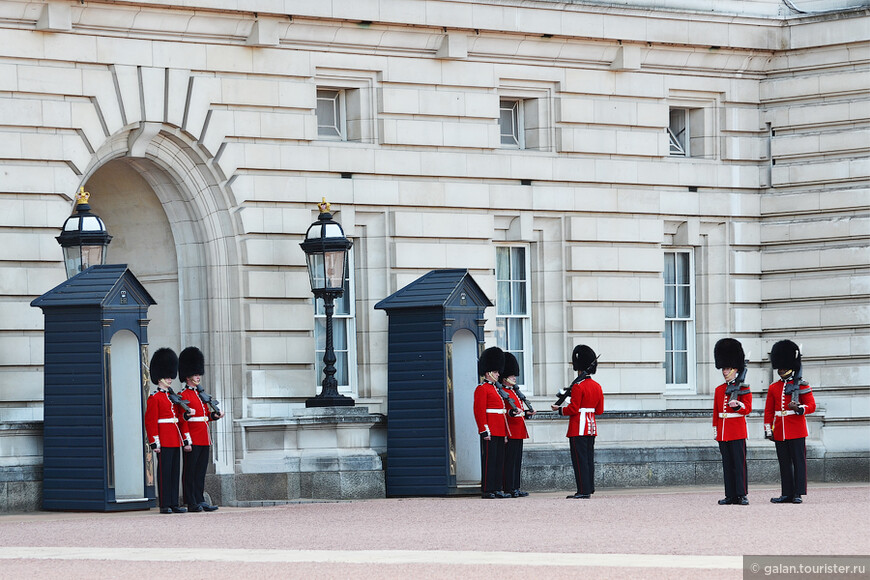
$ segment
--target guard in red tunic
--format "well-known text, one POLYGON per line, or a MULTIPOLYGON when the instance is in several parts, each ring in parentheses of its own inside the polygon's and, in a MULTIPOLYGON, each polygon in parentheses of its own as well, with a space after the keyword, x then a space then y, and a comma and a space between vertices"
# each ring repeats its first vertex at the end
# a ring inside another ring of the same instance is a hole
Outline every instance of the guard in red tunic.
POLYGON ((508 498, 512 495, 502 492, 505 442, 508 433, 507 422, 507 406, 499 391, 498 380, 505 361, 504 351, 497 347, 490 347, 483 352, 478 362, 478 372, 485 380, 475 388, 473 403, 473 412, 480 436, 481 454, 481 490, 483 499, 508 498))
POLYGON ((149 372, 151 381, 157 386, 156 390, 148 397, 144 419, 146 432, 150 446, 157 457, 157 478, 160 513, 185 513, 187 510, 179 504, 180 447, 190 452, 190 436, 184 416, 185 410, 179 402, 183 400, 171 390, 172 380, 177 376, 178 358, 173 350, 166 348, 156 350, 151 360, 149 372))
POLYGON ((529 496, 528 492, 521 491, 521 475, 523 444, 523 440, 529 437, 528 431, 524 419, 534 414, 534 409, 524 410, 523 404, 525 398, 519 390, 516 385, 520 370, 518 361, 512 353, 505 353, 505 365, 500 375, 503 387, 519 412, 513 414, 509 408, 507 415, 508 433, 505 450, 504 481, 503 490, 515 498, 529 496))
POLYGON ((575 494, 567 496, 568 499, 589 499, 594 492, 594 445, 597 434, 597 425, 595 416, 603 413, 603 392, 601 386, 590 377, 597 371, 597 356, 591 347, 582 344, 576 346, 572 354, 572 366, 579 373, 566 394, 571 397, 568 407, 560 407, 566 398, 561 395, 552 409, 569 418, 567 434, 577 490, 575 494))
POLYGON ((748 384, 744 383, 746 371, 746 364, 744 352, 740 342, 731 338, 723 338, 714 345, 714 359, 716 368, 722 370, 722 374, 726 382, 716 388, 714 393, 713 414, 714 438, 718 443, 722 459, 725 493, 726 497, 718 501, 719 505, 748 505, 746 446, 747 431, 745 416, 752 411, 752 394, 748 384))
POLYGON ((773 345, 770 354, 771 365, 782 379, 770 385, 766 400, 764 418, 765 437, 775 442, 781 477, 781 497, 771 498, 771 503, 802 503, 801 496, 807 493, 806 440, 808 433, 805 415, 815 412, 816 404, 810 386, 801 377, 801 354, 798 345, 789 340, 782 340, 773 345))
POLYGON ((208 426, 209 421, 217 420, 224 416, 217 403, 201 386, 202 377, 204 373, 204 356, 197 347, 187 347, 179 354, 179 380, 186 386, 181 392, 182 398, 186 400, 191 411, 188 420, 188 425, 192 440, 192 450, 184 455, 182 474, 182 484, 184 500, 190 512, 215 511, 219 506, 209 504, 204 498, 205 477, 208 465, 210 445, 210 438, 208 426))

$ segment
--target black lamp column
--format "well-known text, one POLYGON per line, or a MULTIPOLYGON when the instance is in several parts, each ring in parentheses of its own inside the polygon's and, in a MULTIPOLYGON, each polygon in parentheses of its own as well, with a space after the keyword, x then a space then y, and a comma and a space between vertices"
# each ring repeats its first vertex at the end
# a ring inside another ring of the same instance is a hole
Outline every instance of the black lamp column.
POLYGON ((315 299, 323 298, 326 318, 326 348, 323 359, 324 365, 324 376, 321 392, 314 397, 306 400, 306 407, 354 406, 355 402, 352 398, 339 393, 335 365, 337 359, 335 355, 333 337, 334 300, 343 295, 348 251, 352 246, 352 242, 346 238, 340 224, 334 221, 330 212, 330 204, 324 200, 318 206, 320 210, 318 220, 309 227, 304 241, 300 244, 306 255, 311 286, 315 299))

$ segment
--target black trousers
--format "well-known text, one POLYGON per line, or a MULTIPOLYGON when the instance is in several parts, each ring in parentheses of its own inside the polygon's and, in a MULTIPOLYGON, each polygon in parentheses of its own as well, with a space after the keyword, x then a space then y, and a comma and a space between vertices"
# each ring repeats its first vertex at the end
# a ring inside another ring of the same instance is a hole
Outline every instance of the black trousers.
POLYGON ((483 433, 480 435, 481 449, 481 491, 484 493, 491 493, 497 491, 501 491, 501 487, 503 483, 504 467, 505 437, 492 436, 490 440, 486 440, 483 433))
POLYGON ((781 441, 775 441, 775 445, 780 468, 782 496, 791 497, 798 495, 805 495, 807 491, 807 474, 805 437, 781 441))
POLYGON ((196 505, 204 503, 204 494, 205 476, 207 470, 210 446, 192 445, 192 452, 184 453, 184 457, 182 473, 182 482, 184 503, 188 505, 196 505))
POLYGON ((504 475, 504 483, 503 490, 508 492, 520 489, 521 483, 521 469, 522 461, 523 439, 508 439, 505 446, 504 475))
POLYGON ((177 507, 179 504, 179 490, 180 458, 181 448, 177 447, 161 447, 160 452, 156 454, 157 460, 157 477, 159 504, 160 508, 177 507))
POLYGON ((569 438, 569 445, 570 451, 577 489, 577 493, 584 494, 591 494, 595 492, 594 481, 594 452, 595 436, 576 436, 569 438))
POLYGON ((726 498, 732 498, 748 495, 746 452, 746 439, 739 439, 730 441, 719 441, 719 447, 722 459, 725 492, 726 498))

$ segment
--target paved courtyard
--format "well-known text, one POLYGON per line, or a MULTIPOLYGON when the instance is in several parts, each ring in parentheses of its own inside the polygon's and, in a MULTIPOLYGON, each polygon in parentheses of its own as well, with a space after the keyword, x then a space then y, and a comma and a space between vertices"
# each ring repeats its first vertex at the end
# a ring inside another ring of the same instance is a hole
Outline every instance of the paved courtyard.
POLYGON ((600 490, 592 500, 565 500, 565 493, 539 493, 523 499, 483 500, 476 497, 393 499, 302 503, 256 508, 223 508, 213 513, 160 515, 157 511, 116 513, 44 512, 0 515, 0 578, 64 578, 139 578, 176 577, 199 578, 516 578, 743 578, 743 555, 870 555, 870 484, 816 485, 812 485, 803 505, 773 505, 768 500, 780 491, 770 486, 750 489, 750 506, 719 506, 716 502, 723 495, 719 487, 600 490))

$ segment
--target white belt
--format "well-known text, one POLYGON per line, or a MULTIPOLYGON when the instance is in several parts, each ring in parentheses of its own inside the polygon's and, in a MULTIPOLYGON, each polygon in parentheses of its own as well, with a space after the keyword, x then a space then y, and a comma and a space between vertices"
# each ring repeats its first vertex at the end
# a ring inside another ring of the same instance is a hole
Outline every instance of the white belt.
POLYGON ((504 414, 506 413, 506 409, 502 408, 503 409, 486 409, 486 413, 499 414, 504 414))
POLYGON ((177 418, 167 418, 163 419, 158 419, 158 423, 175 423, 179 422, 177 418))
POLYGON ((788 411, 776 411, 775 414, 777 416, 782 417, 796 414, 795 411, 791 410, 786 410, 788 411))
POLYGON ((587 414, 594 413, 595 409, 593 408, 579 408, 578 411, 580 415, 579 435, 584 435, 587 420, 586 418, 587 414))
POLYGON ((209 419, 205 416, 196 416, 189 419, 188 418, 188 422, 207 422, 208 420, 209 419))
POLYGON ((742 416, 741 414, 737 413, 728 413, 722 412, 724 413, 719 413, 719 417, 722 418, 737 418, 742 416))

